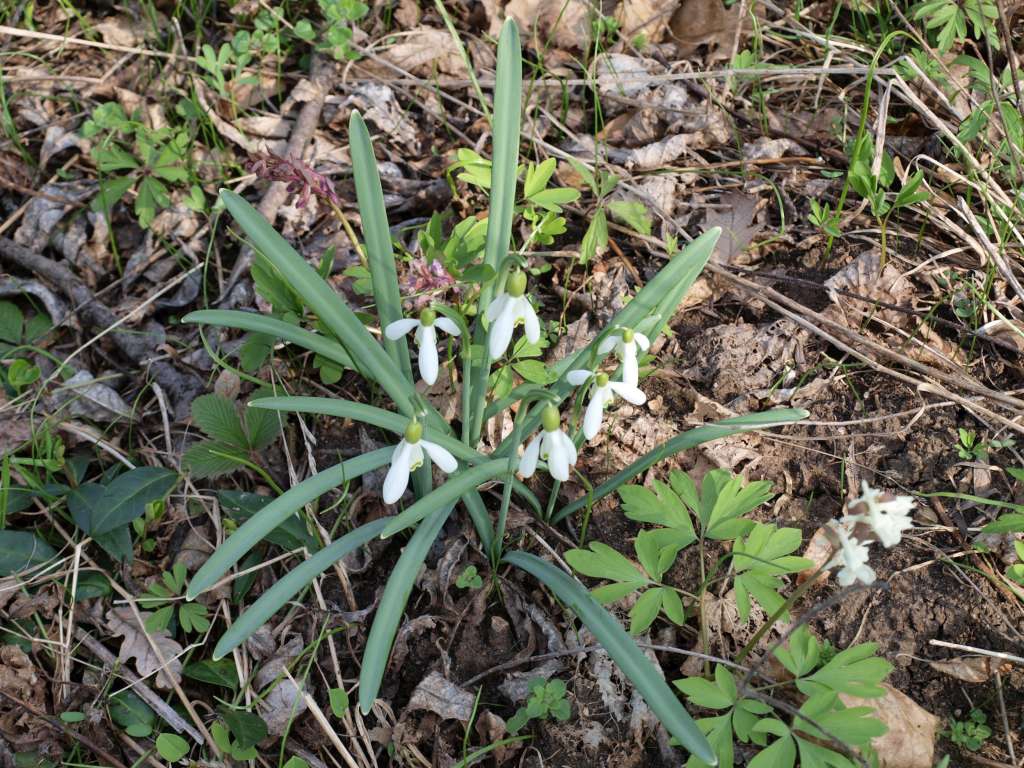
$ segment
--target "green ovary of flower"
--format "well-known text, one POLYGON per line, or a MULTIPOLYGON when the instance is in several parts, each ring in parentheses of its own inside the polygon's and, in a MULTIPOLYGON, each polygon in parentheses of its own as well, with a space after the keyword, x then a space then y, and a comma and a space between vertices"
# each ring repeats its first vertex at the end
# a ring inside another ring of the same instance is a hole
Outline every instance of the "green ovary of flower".
POLYGON ((506 293, 513 298, 517 298, 523 296, 526 289, 527 279, 524 272, 517 270, 509 276, 506 287, 506 293))
POLYGON ((437 312, 427 306, 420 313, 419 318, 420 322, 423 327, 429 327, 433 325, 437 317, 437 312))
POLYGON ((547 405, 542 412, 542 423, 543 429, 547 432, 553 432, 558 430, 560 425, 560 415, 557 409, 551 405, 547 405))
POLYGON ((404 434, 404 438, 407 443, 412 444, 418 443, 421 439, 423 434, 423 426, 417 421, 414 420, 409 422, 404 434))

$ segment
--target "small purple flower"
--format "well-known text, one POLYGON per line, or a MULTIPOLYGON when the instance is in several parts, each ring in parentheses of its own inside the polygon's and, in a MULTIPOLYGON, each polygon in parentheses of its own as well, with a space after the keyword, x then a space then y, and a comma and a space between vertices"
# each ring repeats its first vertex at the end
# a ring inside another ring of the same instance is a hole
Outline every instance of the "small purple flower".
POLYGON ((405 295, 414 297, 414 306, 418 309, 428 305, 431 301, 431 296, 444 293, 450 289, 458 290, 454 279, 447 271, 439 260, 432 260, 428 263, 423 257, 417 257, 410 262, 403 279, 402 289, 405 295))
POLYGON ((289 193, 300 195, 297 205, 300 209, 307 204, 311 194, 333 205, 339 205, 340 201, 334 190, 332 182, 325 176, 315 171, 301 160, 292 158, 284 158, 271 154, 258 153, 246 163, 247 170, 262 179, 287 183, 289 193))

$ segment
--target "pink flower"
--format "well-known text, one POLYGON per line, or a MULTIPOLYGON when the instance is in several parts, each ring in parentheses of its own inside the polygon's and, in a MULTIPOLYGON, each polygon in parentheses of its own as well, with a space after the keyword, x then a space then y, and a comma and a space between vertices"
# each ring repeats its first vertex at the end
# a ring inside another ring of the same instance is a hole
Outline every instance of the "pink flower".
POLYGON ((258 154, 246 163, 247 170, 262 179, 287 183, 289 193, 301 195, 297 204, 300 209, 306 205, 311 194, 334 205, 339 205, 340 201, 334 190, 332 182, 325 176, 315 171, 299 159, 284 158, 271 154, 258 154))

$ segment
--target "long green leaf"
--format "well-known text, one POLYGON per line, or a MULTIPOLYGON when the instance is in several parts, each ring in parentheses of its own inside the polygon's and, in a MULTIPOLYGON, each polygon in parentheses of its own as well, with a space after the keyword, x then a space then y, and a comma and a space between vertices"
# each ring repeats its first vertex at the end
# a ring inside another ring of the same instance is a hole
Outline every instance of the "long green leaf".
MULTIPOLYGON (((394 255, 381 183, 370 137, 364 121, 357 110, 350 115, 349 138, 354 180, 373 292, 381 328, 402 317, 402 307, 394 255)), ((396 367, 400 369, 411 384, 414 380, 405 336, 395 341, 384 337, 383 344, 396 367)))
POLYGON ((40 565, 55 557, 56 553, 52 547, 29 531, 0 530, 0 577, 5 577, 40 565))
POLYGON ((347 351, 338 343, 321 335, 276 318, 257 313, 233 310, 200 310, 187 314, 181 322, 199 323, 266 334, 276 339, 294 344, 321 355, 345 368, 355 367, 347 351))
POLYGON ((213 656, 214 661, 224 657, 253 634, 294 596, 335 563, 350 552, 364 545, 379 535, 389 518, 380 518, 357 528, 319 551, 291 570, 262 594, 232 625, 222 636, 214 649, 213 656))
POLYGON ((345 461, 311 476, 272 501, 251 517, 216 550, 193 577, 187 591, 187 599, 192 600, 215 583, 253 547, 268 534, 304 505, 316 499, 328 491, 344 483, 382 466, 390 460, 393 448, 387 447, 345 461))
MULTIPOLYGON (((252 407, 280 411, 317 414, 351 419, 382 428, 401 436, 410 422, 408 417, 368 405, 340 399, 299 396, 297 397, 275 397, 254 399, 248 404, 252 407)), ((484 456, 450 435, 440 432, 429 425, 425 425, 424 438, 445 448, 458 458, 474 465, 488 460, 484 456)))
POLYGON ((506 554, 502 560, 531 574, 543 583, 582 620, 626 676, 630 679, 667 731, 694 755, 706 763, 713 765, 718 764, 715 752, 659 672, 620 625, 618 621, 602 608, 579 582, 551 564, 529 553, 518 551, 506 554))
MULTIPOLYGON (((714 227, 694 240, 668 262, 609 323, 606 330, 581 350, 567 356, 553 366, 552 371, 561 378, 547 389, 561 401, 576 389, 563 378, 568 371, 579 368, 590 368, 599 362, 597 350, 604 337, 618 327, 635 328, 650 317, 656 320, 650 334, 652 342, 674 313, 678 305, 707 263, 721 234, 720 227, 714 227)), ((539 403, 531 409, 524 422, 522 434, 530 434, 540 424, 540 416, 546 403, 539 403)), ((505 455, 516 449, 507 438, 495 451, 495 455, 505 455)))
POLYGON ((517 461, 504 459, 489 462, 457 472, 442 485, 414 503, 392 519, 382 533, 382 538, 389 537, 410 527, 441 507, 452 504, 459 498, 488 480, 514 471, 517 461))
MULTIPOLYGON (((508 19, 503 26, 498 46, 492 127, 492 167, 488 219, 483 263, 497 271, 508 252, 514 216, 521 122, 522 78, 522 55, 518 29, 514 20, 508 19)), ((463 426, 471 429, 469 444, 476 444, 481 431, 490 362, 483 323, 478 321, 473 344, 482 347, 482 359, 474 369, 470 383, 472 403, 472 424, 463 426)), ((478 304, 482 314, 493 298, 495 280, 483 284, 478 304)))
POLYGON ((727 419, 710 424, 706 424, 683 433, 667 441, 635 461, 589 493, 570 503, 554 515, 552 522, 557 522, 580 509, 605 497, 655 464, 682 451, 707 442, 743 432, 797 422, 807 418, 809 414, 805 409, 776 409, 727 419))
POLYGON ((416 411, 415 391, 410 381, 404 377, 386 352, 374 339, 346 303, 288 243, 255 208, 233 191, 223 189, 219 194, 226 207, 255 245, 279 271, 294 289, 338 338, 347 351, 357 370, 384 389, 402 412, 411 415, 416 411))
POLYGON ((377 697, 400 621, 419 571, 428 552, 455 505, 451 505, 437 510, 420 525, 413 534, 390 574, 378 607, 366 642, 359 680, 359 705, 363 714, 368 714, 377 697))

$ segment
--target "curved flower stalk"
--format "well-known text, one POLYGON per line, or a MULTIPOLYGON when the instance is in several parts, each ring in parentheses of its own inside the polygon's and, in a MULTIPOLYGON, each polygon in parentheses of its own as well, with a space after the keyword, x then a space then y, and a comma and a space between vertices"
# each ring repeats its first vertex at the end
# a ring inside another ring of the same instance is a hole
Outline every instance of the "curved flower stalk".
POLYGON ((622 365, 622 381, 636 388, 639 380, 639 373, 637 349, 647 351, 650 346, 650 341, 647 336, 630 328, 622 328, 620 332, 604 339, 598 348, 598 353, 604 355, 614 350, 622 365))
POLYGON ((460 336, 460 329, 453 321, 445 317, 438 317, 436 311, 430 308, 425 308, 420 313, 419 318, 404 318, 393 322, 386 326, 384 332, 388 339, 396 340, 415 329, 415 338, 418 348, 418 365, 421 378, 427 385, 433 385, 437 379, 439 368, 439 360, 437 350, 437 328, 452 336, 460 336))
POLYGON ((403 438, 395 448, 392 454, 390 466, 383 484, 382 497, 385 504, 394 504, 402 497, 408 485, 410 473, 423 464, 425 451, 441 470, 449 474, 458 468, 458 462, 450 452, 438 444, 422 439, 423 427, 418 421, 410 421, 403 438))
POLYGON ((536 471, 538 459, 547 461, 549 474, 553 479, 564 482, 570 478, 570 469, 577 462, 577 449, 573 442, 561 428, 559 411, 553 406, 549 405, 544 408, 542 416, 542 431, 532 439, 525 449, 519 465, 519 472, 525 478, 531 477, 536 471))
POLYGON ((641 405, 646 402, 646 395, 634 385, 624 382, 611 381, 608 375, 604 373, 595 374, 586 370, 573 370, 568 373, 566 378, 572 385, 579 386, 593 379, 594 387, 583 420, 583 433, 588 441, 593 440, 599 432, 603 421, 604 410, 614 399, 616 395, 635 405, 641 405))
POLYGON ((524 272, 517 270, 509 276, 504 292, 500 293, 487 308, 485 317, 490 324, 488 342, 490 357, 495 360, 503 356, 511 340, 515 326, 522 321, 524 325, 525 336, 530 343, 536 344, 540 339, 540 324, 534 308, 525 294, 527 279, 524 272))

